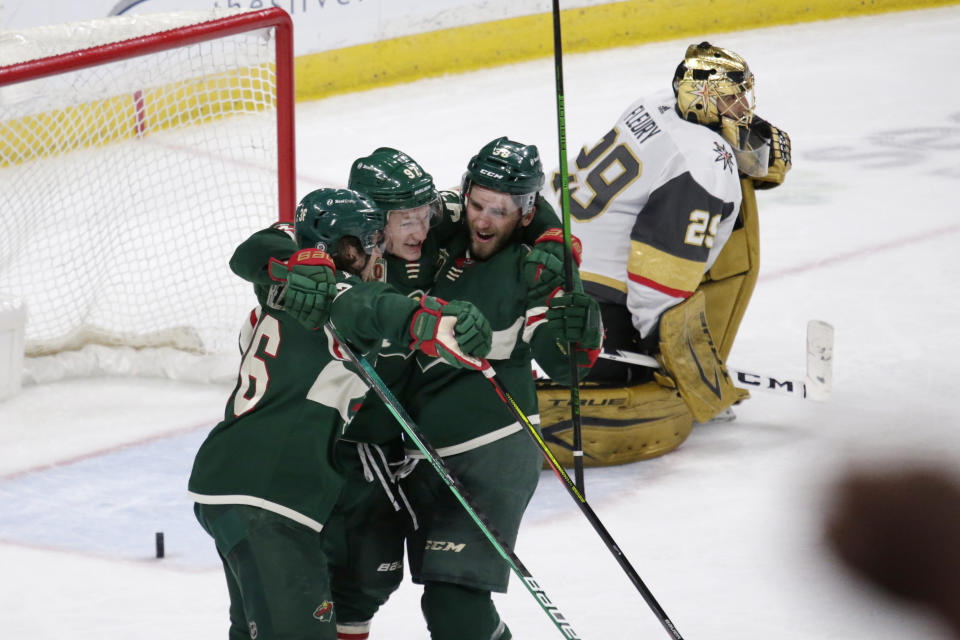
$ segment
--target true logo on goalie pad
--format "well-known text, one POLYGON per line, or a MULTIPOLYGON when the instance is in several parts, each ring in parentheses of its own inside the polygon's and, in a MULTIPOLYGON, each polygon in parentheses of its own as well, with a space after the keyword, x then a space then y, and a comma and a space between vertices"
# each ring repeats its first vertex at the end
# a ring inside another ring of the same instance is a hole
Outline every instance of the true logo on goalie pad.
MULTIPOLYGON (((589 407, 612 406, 622 405, 626 402, 626 398, 585 398, 581 397, 579 403, 581 407, 589 407)), ((560 406, 569 407, 571 403, 569 398, 558 399, 552 398, 545 401, 554 407, 560 406)))

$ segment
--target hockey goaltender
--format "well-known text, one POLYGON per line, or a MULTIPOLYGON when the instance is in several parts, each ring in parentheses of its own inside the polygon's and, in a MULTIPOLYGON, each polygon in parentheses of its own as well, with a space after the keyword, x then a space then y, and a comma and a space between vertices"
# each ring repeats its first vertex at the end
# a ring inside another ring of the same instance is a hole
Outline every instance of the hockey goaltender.
MULTIPOLYGON (((747 391, 734 387, 724 365, 757 280, 759 249, 758 214, 754 190, 779 186, 791 166, 789 136, 754 113, 754 77, 745 60, 734 52, 706 42, 690 45, 674 74, 672 87, 633 102, 599 141, 582 148, 571 167, 569 181, 571 230, 583 244, 581 271, 585 291, 600 301, 606 333, 605 350, 622 350, 652 355, 663 365, 656 369, 602 360, 596 364, 580 393, 585 466, 613 465, 653 457, 675 449, 689 434, 694 423, 708 421, 749 396, 747 391)), ((544 437, 562 464, 572 464, 570 392, 544 382, 538 391, 544 437)), ((553 197, 559 204, 561 189, 560 175, 553 175, 553 197)))

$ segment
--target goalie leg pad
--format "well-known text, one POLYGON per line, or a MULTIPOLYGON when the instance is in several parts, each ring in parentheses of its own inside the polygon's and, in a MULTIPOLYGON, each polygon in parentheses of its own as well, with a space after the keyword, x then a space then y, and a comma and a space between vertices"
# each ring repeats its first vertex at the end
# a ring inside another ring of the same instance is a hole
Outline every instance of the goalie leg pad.
POLYGON ((706 318, 705 299, 703 291, 697 291, 694 295, 664 313, 660 323, 660 349, 664 367, 673 379, 681 396, 697 422, 706 422, 736 402, 749 397, 749 392, 735 387, 713 341, 706 318))
MULTIPOLYGON (((635 385, 618 387, 597 387, 584 385, 580 392, 583 457, 584 466, 611 466, 656 457, 676 449, 689 435, 693 425, 693 417, 675 390, 667 389, 653 381, 635 385)), ((573 467, 572 442, 573 438, 571 418, 569 388, 543 384, 537 389, 543 438, 558 462, 565 467, 573 467)))

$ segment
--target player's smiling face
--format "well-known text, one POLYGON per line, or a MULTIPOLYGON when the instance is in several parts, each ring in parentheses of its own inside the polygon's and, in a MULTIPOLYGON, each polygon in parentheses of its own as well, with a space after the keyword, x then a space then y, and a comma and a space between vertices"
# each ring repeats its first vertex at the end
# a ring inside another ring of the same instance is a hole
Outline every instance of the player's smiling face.
POLYGON ((421 257, 423 245, 428 233, 430 224, 431 210, 429 204, 417 208, 389 211, 385 231, 386 244, 384 248, 386 252, 409 261, 417 260, 421 257))
POLYGON ((519 227, 528 225, 534 216, 532 211, 525 216, 521 216, 521 211, 510 195, 474 185, 470 189, 467 205, 467 223, 470 233, 471 255, 480 260, 486 259, 495 254, 512 239, 514 233, 519 227))

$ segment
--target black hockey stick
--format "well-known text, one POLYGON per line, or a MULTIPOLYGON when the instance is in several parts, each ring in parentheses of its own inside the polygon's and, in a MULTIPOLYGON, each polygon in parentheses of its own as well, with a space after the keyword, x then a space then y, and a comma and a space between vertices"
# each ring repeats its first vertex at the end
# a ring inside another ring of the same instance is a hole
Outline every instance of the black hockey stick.
MULTIPOLYGON (((552 0, 555 76, 557 107, 560 180, 561 184, 561 213, 563 225, 565 289, 569 292, 574 291, 573 259, 571 230, 565 127, 565 114, 562 61, 562 43, 559 0, 552 0)), ((579 383, 575 358, 570 358, 571 386, 571 416, 573 436, 572 449, 576 486, 581 495, 585 495, 585 485, 583 461, 582 432, 582 424, 580 412, 579 383)), ((573 345, 567 344, 568 353, 572 353, 573 345)))
POLYGON ((358 355, 351 349, 329 321, 324 327, 338 340, 340 350, 356 367, 365 384, 380 397, 406 434, 436 471, 484 535, 508 564, 563 636, 571 640, 580 638, 561 611, 551 600, 509 546, 470 502, 466 489, 452 473, 434 448, 426 439, 402 406, 366 359, 358 355))
POLYGON ((570 479, 546 444, 537 430, 522 411, 515 400, 500 382, 493 368, 484 360, 485 367, 481 371, 492 384, 498 395, 519 423, 525 426, 529 435, 533 438, 551 467, 578 505, 583 513, 644 599, 671 637, 677 640, 683 640, 681 635, 633 567, 581 493, 570 479))

